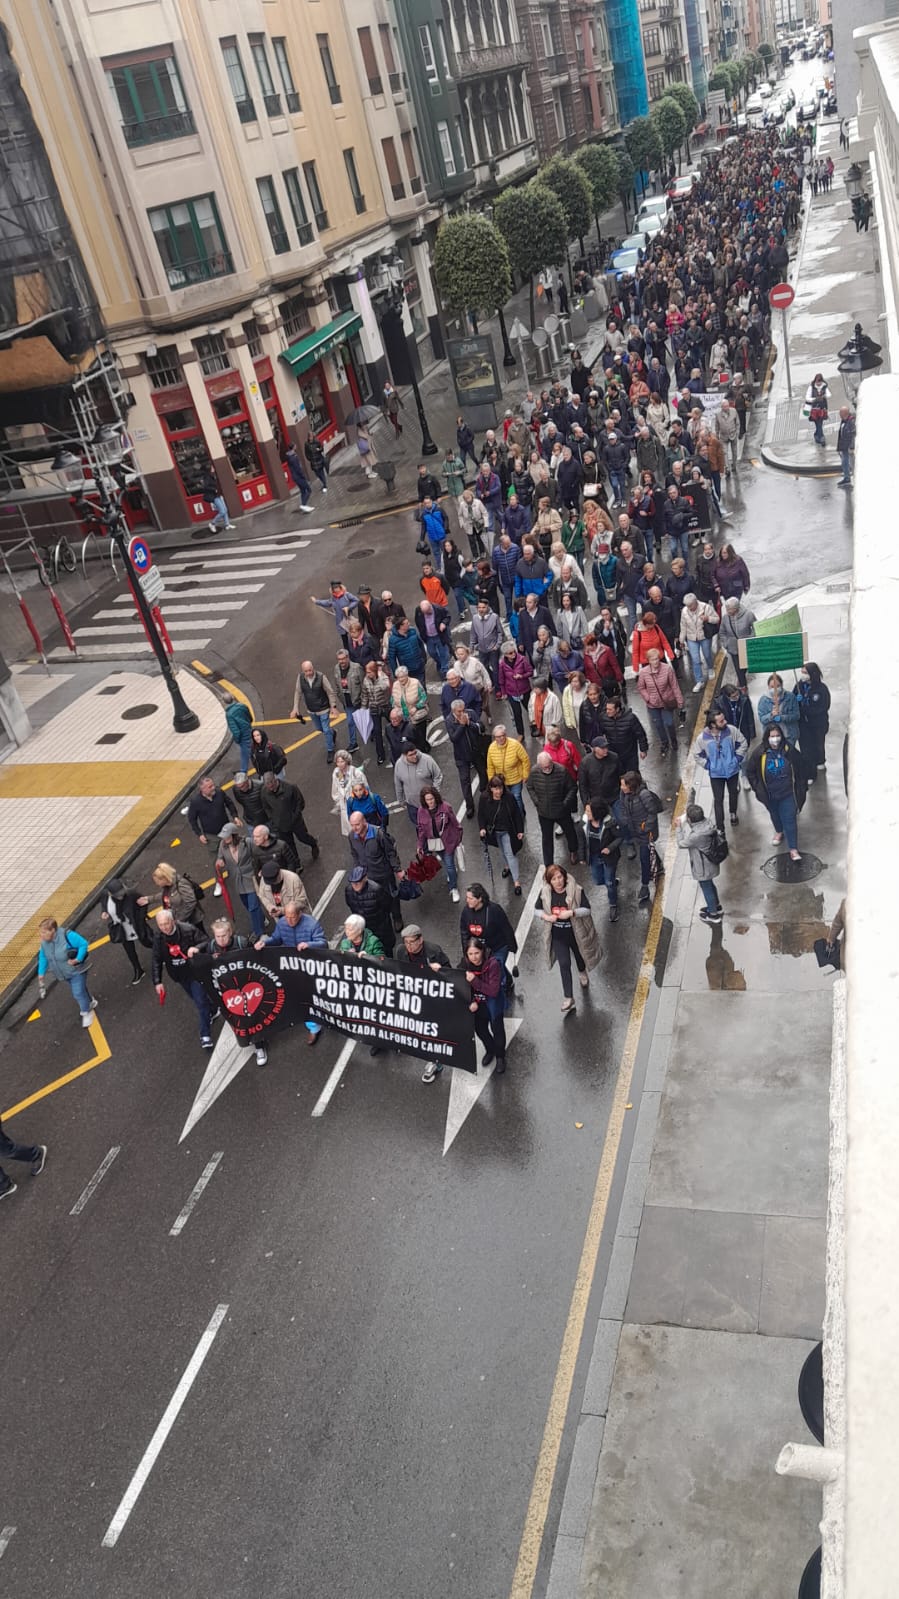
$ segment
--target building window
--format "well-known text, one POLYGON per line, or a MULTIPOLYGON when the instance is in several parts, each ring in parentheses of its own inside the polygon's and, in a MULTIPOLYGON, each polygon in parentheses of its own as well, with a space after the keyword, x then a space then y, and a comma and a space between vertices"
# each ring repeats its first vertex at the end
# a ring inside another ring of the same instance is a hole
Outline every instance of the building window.
POLYGON ((357 35, 370 93, 374 96, 383 94, 383 85, 379 70, 371 28, 366 26, 358 28, 357 35))
POLYGON ((439 79, 434 53, 432 37, 429 25, 425 24, 420 26, 418 30, 426 80, 430 86, 432 93, 441 93, 439 79))
POLYGON ((565 117, 561 90, 555 87, 552 92, 552 101, 557 138, 562 142, 566 136, 565 117))
POLYGON ((257 121, 255 108, 249 91, 238 46, 234 38, 227 38, 220 41, 230 88, 237 108, 239 118, 243 124, 257 121))
POLYGON ((312 206, 315 225, 319 232, 325 231, 329 225, 328 218, 319 184, 315 163, 310 161, 303 164, 303 171, 310 200, 312 206))
POLYGON ((384 137, 381 142, 384 159, 393 200, 398 201, 404 199, 406 191, 402 178, 395 143, 393 137, 384 137))
POLYGON ((247 347, 251 358, 255 360, 261 358, 263 354, 263 349, 259 327, 256 319, 252 318, 242 323, 243 331, 247 340, 247 347))
POLYGON ((302 296, 294 296, 283 301, 279 308, 285 335, 292 340, 299 339, 311 330, 311 320, 309 310, 302 296))
POLYGON ((551 26, 549 19, 544 15, 541 19, 541 28, 543 48, 547 58, 551 58, 554 54, 555 50, 551 26))
POLYGON ((272 41, 272 46, 287 110, 292 113, 297 113, 301 111, 300 97, 295 85, 288 52, 286 39, 282 37, 274 37, 272 41))
POLYGON ((257 186, 273 249, 275 254, 288 253, 290 246, 280 207, 271 176, 257 178, 257 186))
POLYGON ((179 386, 184 383, 184 376, 180 358, 175 344, 158 348, 154 356, 146 355, 146 366, 152 387, 156 389, 179 386))
POLYGON ((437 133, 446 176, 451 177, 456 175, 456 163, 451 134, 448 124, 440 121, 436 126, 437 133))
POLYGON ((312 242, 314 236, 313 229, 308 217, 298 169, 288 169, 283 175, 293 219, 300 245, 305 246, 312 242))
POLYGON ((260 34, 251 34, 249 38, 250 49, 252 54, 266 114, 270 116, 278 115, 281 110, 280 95, 276 92, 267 53, 264 36, 260 34))
POLYGON ((648 84, 648 92, 650 100, 655 100, 663 97, 665 86, 665 77, 662 71, 649 72, 647 80, 648 84))
POLYGON ((168 47, 155 52, 143 52, 139 55, 109 59, 103 62, 108 82, 118 104, 124 137, 129 147, 180 137, 195 132, 193 115, 187 103, 174 55, 168 47))
POLYGON ((649 27, 643 30, 643 37, 644 51, 647 56, 656 56, 660 54, 660 33, 658 27, 649 27))
POLYGON ((353 148, 346 148, 343 153, 346 171, 349 185, 357 214, 363 214, 366 208, 365 197, 361 189, 353 148))
POLYGON ((148 217, 167 276, 170 289, 179 288, 231 274, 234 268, 219 219, 214 195, 208 194, 149 210, 148 217))
POLYGON ((438 63, 444 80, 450 80, 452 76, 447 51, 444 22, 440 19, 436 19, 435 26, 438 63))
POLYGON ((387 69, 389 86, 392 93, 398 93, 401 89, 401 78, 397 68, 393 48, 393 43, 389 24, 379 23, 378 28, 382 52, 387 69))
POLYGON ((223 334, 209 334, 194 341, 202 373, 207 377, 232 369, 232 360, 223 334))
POLYGON ((420 192, 422 185, 413 137, 411 131, 402 131, 401 140, 406 171, 410 181, 410 189, 413 194, 420 192))
POLYGON ((342 98, 340 87, 335 74, 328 35, 320 33, 317 37, 318 48, 323 71, 328 89, 330 99, 332 104, 339 104, 342 98))

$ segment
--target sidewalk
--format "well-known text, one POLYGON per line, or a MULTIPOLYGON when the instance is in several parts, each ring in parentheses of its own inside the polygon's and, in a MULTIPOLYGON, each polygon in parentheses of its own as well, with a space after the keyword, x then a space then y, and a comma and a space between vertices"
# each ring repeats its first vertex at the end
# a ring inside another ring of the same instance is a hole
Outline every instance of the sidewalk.
MULTIPOLYGON (((717 882, 726 917, 716 929, 696 917, 700 898, 682 851, 669 846, 664 911, 671 924, 670 948, 645 1019, 632 1090, 636 1127, 554 1553, 546 1599, 641 1599, 650 1594, 682 1599, 792 1599, 819 1536, 820 1490, 814 1484, 778 1478, 773 1470, 780 1449, 790 1438, 810 1442, 796 1400, 801 1363, 823 1331, 832 976, 819 970, 811 946, 824 934, 845 892, 845 802, 840 754, 848 713, 845 661, 849 577, 781 599, 775 609, 798 602, 812 653, 834 690, 827 770, 811 790, 800 818, 803 882, 779 882, 774 860, 791 864, 771 846, 769 818, 751 794, 740 793, 740 828, 729 831, 730 855, 717 882)), ((697 783, 697 800, 710 810, 708 780, 697 783)))
POLYGON ((0 765, 0 878, 4 889, 0 910, 0 1010, 13 996, 17 981, 33 960, 38 946, 37 923, 47 914, 69 923, 97 897, 101 885, 122 865, 222 748, 227 737, 221 701, 211 688, 184 670, 178 680, 186 701, 200 718, 200 728, 186 735, 173 732, 170 698, 154 663, 142 670, 130 662, 120 671, 114 663, 80 664, 46 673, 42 667, 13 667, 14 682, 36 731, 0 765))
POLYGON ((878 318, 883 308, 881 281, 875 265, 877 225, 857 234, 843 180, 850 156, 839 148, 839 122, 820 123, 817 152, 834 160, 835 168, 832 190, 806 199, 807 211, 798 251, 789 276, 797 295, 787 316, 793 398, 788 400, 781 313, 772 312, 772 338, 778 355, 770 394, 767 429, 760 456, 767 465, 799 475, 836 475, 842 470, 835 450, 840 406, 848 401, 838 366, 838 351, 852 335, 856 321, 875 342, 884 343, 885 364, 882 370, 887 370, 885 341, 878 335, 878 318), (825 449, 813 443, 813 426, 801 414, 809 381, 820 370, 831 390, 830 416, 824 427, 825 449))

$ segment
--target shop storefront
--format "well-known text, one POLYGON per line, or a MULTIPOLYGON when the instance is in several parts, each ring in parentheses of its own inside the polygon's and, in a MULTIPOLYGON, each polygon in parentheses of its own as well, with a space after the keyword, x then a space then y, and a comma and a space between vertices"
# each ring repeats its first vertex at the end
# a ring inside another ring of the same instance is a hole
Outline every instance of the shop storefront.
POLYGON ((322 328, 314 330, 282 352, 281 359, 292 371, 299 389, 298 419, 307 421, 312 432, 325 444, 341 430, 343 414, 362 402, 363 392, 358 369, 352 346, 361 325, 361 316, 348 311, 322 328))
POLYGON ((216 421, 224 450, 232 470, 239 498, 245 510, 270 502, 273 497, 272 487, 262 463, 240 374, 235 372, 224 372, 205 379, 205 385, 216 421))
POLYGON ((209 502, 202 496, 201 487, 204 474, 212 465, 209 451, 192 404, 189 387, 185 384, 153 392, 152 398, 184 496, 190 518, 195 523, 208 522, 210 515, 209 502))

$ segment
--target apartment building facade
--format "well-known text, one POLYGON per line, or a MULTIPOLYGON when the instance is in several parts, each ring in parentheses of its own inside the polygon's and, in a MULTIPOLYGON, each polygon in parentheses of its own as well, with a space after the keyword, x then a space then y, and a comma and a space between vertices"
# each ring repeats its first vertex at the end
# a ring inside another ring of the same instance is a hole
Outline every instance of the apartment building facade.
POLYGON ((407 101, 392 23, 353 1, 297 8, 287 0, 152 0, 142 5, 60 0, 52 7, 10 0, 10 42, 52 169, 66 170, 71 129, 81 127, 90 158, 65 199, 68 213, 81 232, 100 233, 125 264, 122 287, 107 288, 91 254, 86 261, 131 407, 128 422, 150 499, 163 526, 205 520, 209 509, 198 488, 212 465, 233 515, 288 494, 282 456, 287 441, 313 431, 327 444, 339 437, 348 411, 378 392, 389 370, 382 328, 416 335, 426 347, 437 329, 425 228, 435 215, 425 192, 413 111, 407 101))
POLYGON ((685 11, 685 0, 639 0, 640 25, 650 107, 663 98, 669 86, 676 82, 690 82, 689 61, 687 49, 687 25, 685 11))

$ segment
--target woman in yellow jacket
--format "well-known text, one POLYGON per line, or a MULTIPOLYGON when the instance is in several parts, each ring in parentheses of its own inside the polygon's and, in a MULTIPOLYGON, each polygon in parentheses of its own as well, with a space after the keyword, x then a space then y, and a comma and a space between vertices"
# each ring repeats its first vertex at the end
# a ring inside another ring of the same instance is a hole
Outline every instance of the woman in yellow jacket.
POLYGON ((523 810, 523 786, 530 773, 531 765, 529 757, 522 743, 509 737, 506 727, 498 723, 493 729, 493 738, 487 750, 487 770, 488 780, 498 775, 503 778, 506 787, 513 795, 523 810))

